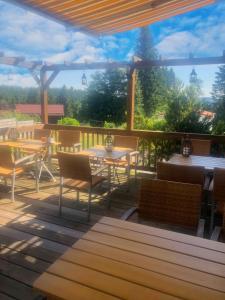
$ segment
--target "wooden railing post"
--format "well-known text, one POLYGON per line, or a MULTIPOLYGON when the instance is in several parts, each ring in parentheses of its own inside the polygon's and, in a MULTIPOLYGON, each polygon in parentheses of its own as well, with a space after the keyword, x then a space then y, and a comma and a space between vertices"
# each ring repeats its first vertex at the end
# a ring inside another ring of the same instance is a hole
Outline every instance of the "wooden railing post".
POLYGON ((135 104, 135 95, 136 77, 136 70, 133 68, 131 68, 130 71, 128 81, 129 79, 128 86, 128 92, 127 111, 127 130, 132 131, 134 127, 134 122, 135 104))
POLYGON ((40 92, 41 98, 41 117, 42 121, 44 124, 48 124, 48 94, 46 82, 47 82, 47 72, 43 70, 41 70, 40 75, 40 82, 41 94, 40 92))

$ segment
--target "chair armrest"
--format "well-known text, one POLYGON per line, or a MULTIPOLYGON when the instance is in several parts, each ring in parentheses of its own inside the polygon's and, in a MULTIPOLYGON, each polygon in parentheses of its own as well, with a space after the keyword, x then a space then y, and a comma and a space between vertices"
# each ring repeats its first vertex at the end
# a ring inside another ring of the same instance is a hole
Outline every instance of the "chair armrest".
POLYGON ((208 176, 206 176, 205 179, 203 189, 205 191, 210 191, 211 182, 211 178, 208 176))
POLYGON ((131 208, 124 213, 121 217, 120 219, 122 220, 126 220, 130 218, 128 217, 130 217, 138 210, 137 207, 133 207, 131 208))
POLYGON ((76 143, 72 146, 74 146, 74 148, 78 148, 80 151, 81 147, 81 143, 76 143))
POLYGON ((204 237, 204 233, 205 221, 204 219, 200 219, 198 224, 197 233, 196 235, 199 237, 203 237, 202 238, 204 237))
POLYGON ((35 153, 32 154, 19 159, 14 162, 15 167, 16 167, 26 162, 31 159, 34 159, 35 158, 37 154, 36 153, 34 154, 35 153))
POLYGON ((214 185, 214 180, 212 178, 212 181, 211 181, 208 189, 211 193, 213 191, 214 185))
POLYGON ((134 156, 139 154, 139 151, 133 151, 129 153, 129 156, 134 156))
POLYGON ((102 166, 104 167, 99 168, 93 172, 92 171, 92 176, 96 176, 97 175, 103 171, 108 167, 106 166, 102 166))
POLYGON ((220 234, 222 229, 222 227, 218 226, 216 226, 213 231, 211 235, 210 240, 218 241, 219 239, 220 234))

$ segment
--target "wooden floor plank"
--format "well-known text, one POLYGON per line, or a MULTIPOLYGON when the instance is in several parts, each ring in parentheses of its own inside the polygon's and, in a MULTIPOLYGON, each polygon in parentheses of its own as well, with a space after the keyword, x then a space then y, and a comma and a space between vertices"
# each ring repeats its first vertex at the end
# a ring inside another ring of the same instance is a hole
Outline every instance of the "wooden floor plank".
POLYGON ((128 264, 123 263, 115 261, 109 258, 105 258, 101 256, 92 254, 82 251, 75 249, 69 249, 60 259, 89 268, 93 269, 97 271, 135 283, 141 285, 161 291, 174 296, 177 296, 183 299, 188 295, 189 300, 199 300, 202 296, 205 300, 218 299, 224 299, 225 285, 225 278, 220 288, 222 292, 217 292, 213 289, 202 287, 198 285, 190 283, 157 273, 128 264))
POLYGON ((13 298, 7 295, 0 292, 0 299, 3 300, 15 300, 15 298, 13 298))
POLYGON ((131 252, 156 258, 160 260, 165 261, 184 266, 188 267, 205 272, 219 276, 225 277, 225 265, 219 264, 202 259, 185 255, 180 253, 148 245, 144 244, 140 244, 136 242, 122 239, 122 238, 111 236, 94 231, 90 231, 83 236, 83 240, 84 239, 92 241, 97 241, 102 244, 106 245, 131 252))
POLYGON ((92 227, 91 230, 94 231, 105 234, 105 235, 118 237, 141 244, 151 245, 159 248, 166 249, 179 253, 186 254, 190 256, 202 258, 203 257, 208 261, 212 261, 223 264, 225 265, 225 253, 216 251, 209 249, 200 247, 193 245, 191 245, 177 241, 162 238, 158 236, 146 235, 148 234, 133 231, 109 225, 101 224, 98 223, 92 227))
POLYGON ((0 288, 0 292, 4 293, 18 300, 33 300, 35 296, 36 296, 40 293, 37 292, 34 292, 32 288, 22 283, 0 274, 0 283, 1 281, 0 288))
POLYGON ((23 267, 27 269, 32 270, 39 273, 43 273, 50 265, 50 263, 47 263, 47 262, 32 256, 24 254, 18 251, 5 247, 2 246, 1 250, 0 248, 0 258, 5 260, 9 262, 23 267))
POLYGON ((66 228, 61 227, 57 225, 35 219, 25 216, 21 216, 14 213, 10 213, 5 211, 0 213, 0 226, 4 225, 8 227, 35 235, 44 238, 49 239, 56 242, 70 246, 78 239, 82 236, 83 233, 78 231, 66 228))
POLYGON ((208 287, 222 292, 225 288, 224 282, 224 278, 219 276, 215 276, 210 274, 189 268, 189 266, 185 267, 181 266, 144 255, 139 254, 125 251, 117 248, 101 244, 94 242, 81 239, 74 245, 74 249, 78 249, 82 251, 114 260, 114 261, 119 262, 125 263, 146 270, 150 270, 155 273, 162 274, 167 276, 185 281, 190 283, 194 282, 198 285, 208 288, 208 287))

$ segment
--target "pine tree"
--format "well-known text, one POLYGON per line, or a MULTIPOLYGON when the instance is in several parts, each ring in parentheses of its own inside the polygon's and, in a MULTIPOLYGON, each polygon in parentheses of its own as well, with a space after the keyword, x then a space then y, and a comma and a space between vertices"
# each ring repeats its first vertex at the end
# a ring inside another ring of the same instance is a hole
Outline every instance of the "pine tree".
MULTIPOLYGON (((168 70, 167 68, 152 67, 148 67, 138 71, 138 82, 137 86, 140 90, 139 95, 142 98, 142 102, 144 113, 147 117, 151 117, 155 112, 158 106, 165 102, 167 97, 167 92, 168 88, 172 86, 175 81, 175 77, 174 73, 172 69, 168 70)), ((144 61, 155 60, 159 58, 158 52, 153 45, 152 36, 149 27, 142 27, 140 30, 140 34, 137 42, 136 51, 136 55, 144 61)), ((138 96, 136 93, 136 107, 141 100, 137 98, 138 96)))

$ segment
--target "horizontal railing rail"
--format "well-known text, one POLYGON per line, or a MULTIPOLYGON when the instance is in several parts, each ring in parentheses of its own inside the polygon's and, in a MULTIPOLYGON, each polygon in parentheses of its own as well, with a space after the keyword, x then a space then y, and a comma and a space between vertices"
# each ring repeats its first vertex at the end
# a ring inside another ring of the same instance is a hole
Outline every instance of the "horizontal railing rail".
POLYGON ((217 156, 224 156, 225 150, 225 136, 219 135, 212 135, 191 133, 177 132, 166 132, 156 131, 136 130, 114 129, 80 126, 63 125, 47 124, 43 127, 51 130, 53 138, 57 141, 58 137, 57 132, 60 130, 75 130, 81 132, 81 139, 82 149, 86 149, 93 146, 97 145, 104 145, 107 134, 116 135, 135 136, 139 137, 139 145, 140 157, 139 166, 140 168, 155 169, 157 160, 168 159, 174 153, 179 153, 180 151, 182 138, 188 135, 189 138, 196 139, 211 140, 212 144, 212 155, 217 156))

